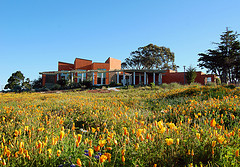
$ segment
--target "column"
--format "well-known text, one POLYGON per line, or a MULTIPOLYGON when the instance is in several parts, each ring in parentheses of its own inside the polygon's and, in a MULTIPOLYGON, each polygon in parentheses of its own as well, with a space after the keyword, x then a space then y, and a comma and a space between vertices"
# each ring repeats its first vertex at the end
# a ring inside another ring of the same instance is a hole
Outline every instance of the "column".
POLYGON ((119 72, 117 72, 117 85, 119 82, 119 72))
POLYGON ((139 73, 139 83, 141 86, 141 73, 139 73))
POLYGON ((125 86, 125 79, 126 81, 125 76, 125 72, 123 72, 123 86, 125 86))
POLYGON ((129 85, 132 85, 132 76, 133 75, 129 74, 129 85))
POLYGON ((71 77, 71 81, 73 84, 73 73, 70 73, 71 77))
POLYGON ((144 85, 146 85, 146 72, 144 72, 144 85))
POLYGON ((101 85, 103 85, 103 73, 101 73, 101 85))
POLYGON ((133 72, 133 85, 135 85, 135 72, 133 72))
POLYGON ((155 85, 155 72, 153 72, 153 82, 155 85))
POLYGON ((81 82, 83 82, 84 74, 85 73, 81 73, 81 82))
POLYGON ((146 76, 147 86, 149 84, 148 79, 148 73, 146 76))
POLYGON ((92 74, 92 85, 94 85, 94 71, 92 74))
POLYGON ((159 85, 162 84, 162 74, 160 72, 158 78, 158 83, 159 85))

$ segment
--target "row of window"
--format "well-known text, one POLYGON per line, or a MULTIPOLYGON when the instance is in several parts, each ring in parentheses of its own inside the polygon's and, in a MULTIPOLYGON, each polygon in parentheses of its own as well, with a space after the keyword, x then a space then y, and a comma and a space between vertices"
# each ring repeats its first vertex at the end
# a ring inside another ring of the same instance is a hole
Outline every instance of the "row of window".
MULTIPOLYGON (((103 82, 102 84, 106 84, 106 73, 97 73, 97 84, 101 84, 101 78, 103 77, 103 82)), ((78 76, 77 81, 78 83, 82 81, 86 80, 87 77, 87 73, 78 73, 77 76, 78 76)), ((60 76, 61 79, 68 79, 70 78, 70 74, 68 73, 61 73, 60 76)), ((100 70, 106 71, 106 69, 97 69, 100 70)), ((83 70, 79 69, 78 71, 85 71, 87 70, 83 70)))

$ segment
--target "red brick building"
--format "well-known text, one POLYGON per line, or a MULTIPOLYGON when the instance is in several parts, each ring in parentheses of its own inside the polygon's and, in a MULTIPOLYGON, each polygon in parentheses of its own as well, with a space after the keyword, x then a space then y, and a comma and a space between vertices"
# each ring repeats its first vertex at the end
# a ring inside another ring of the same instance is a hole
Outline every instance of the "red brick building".
MULTIPOLYGON (((61 78, 68 79, 72 77, 73 81, 77 83, 82 81, 85 80, 90 79, 91 76, 92 78, 92 71, 96 70, 105 71, 116 70, 120 70, 121 68, 121 62, 120 60, 109 57, 104 63, 92 62, 92 60, 89 60, 77 58, 75 59, 74 64, 63 62, 58 62, 58 71, 46 72, 42 73, 42 77, 43 85, 46 86, 54 84, 61 78)), ((111 81, 113 81, 116 74, 109 73, 103 72, 105 73, 98 74, 94 71, 94 84, 102 84, 110 84, 111 81), (101 78, 103 78, 102 80, 101 82, 101 78)))
MULTIPOLYGON (((166 84, 174 82, 182 84, 186 84, 187 82, 185 77, 185 83, 184 80, 184 72, 177 72, 172 70, 168 70, 163 74, 162 81, 164 83, 168 83, 166 84)), ((197 75, 195 81, 197 83, 201 83, 199 84, 205 85, 209 82, 216 82, 216 76, 212 74, 206 74, 200 71, 196 71, 197 75)))
MULTIPOLYGON (((43 86, 51 87, 53 85, 60 79, 64 79, 69 80, 72 82, 78 83, 85 80, 91 80, 93 85, 107 85, 111 83, 111 82, 127 84, 132 84, 134 85, 141 84, 145 85, 153 82, 157 84, 167 83, 171 83, 175 82, 181 84, 187 84, 186 80, 184 76, 184 72, 178 72, 170 70, 146 69, 147 70, 125 69, 121 69, 121 61, 110 57, 103 63, 92 62, 92 60, 88 60, 84 59, 76 58, 73 64, 64 62, 58 62, 58 71, 42 72, 42 76, 43 86)), ((200 83, 204 85, 208 82, 215 82, 215 75, 209 74, 205 74, 201 72, 197 72, 197 76, 194 82, 200 83)))

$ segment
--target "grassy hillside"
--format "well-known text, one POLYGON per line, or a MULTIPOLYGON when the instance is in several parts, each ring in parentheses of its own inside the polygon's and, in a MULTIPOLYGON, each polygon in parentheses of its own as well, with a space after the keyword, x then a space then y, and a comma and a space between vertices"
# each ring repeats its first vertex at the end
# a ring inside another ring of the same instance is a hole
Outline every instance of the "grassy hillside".
POLYGON ((42 93, 0 94, 0 148, 1 164, 8 166, 60 166, 64 164, 80 166, 157 166, 239 166, 240 132, 240 88, 197 86, 181 86, 172 84, 161 87, 146 87, 123 89, 119 92, 103 93, 73 92, 52 94, 42 93))

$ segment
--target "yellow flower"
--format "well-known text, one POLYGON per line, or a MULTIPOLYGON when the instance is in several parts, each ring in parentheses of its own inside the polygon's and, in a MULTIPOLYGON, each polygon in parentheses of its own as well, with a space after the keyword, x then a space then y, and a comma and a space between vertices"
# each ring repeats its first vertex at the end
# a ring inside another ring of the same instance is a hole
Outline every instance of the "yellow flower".
POLYGON ((217 139, 220 144, 222 144, 225 139, 223 136, 219 136, 217 139))
POLYGON ((125 151, 127 150, 123 149, 121 152, 122 156, 126 155, 125 154, 125 151))
POLYGON ((82 163, 80 159, 78 157, 77 160, 77 165, 80 167, 82 166, 82 163))
POLYGON ((194 152, 192 148, 192 150, 191 155, 194 156, 194 152))
POLYGON ((80 143, 82 139, 82 135, 80 134, 76 135, 78 136, 78 140, 77 138, 78 143, 80 143))
POLYGON ((166 130, 166 128, 164 127, 159 131, 162 133, 164 133, 166 130))
POLYGON ((57 156, 59 157, 61 155, 61 151, 59 150, 57 150, 57 156))
POLYGON ((140 136, 143 131, 143 129, 138 129, 137 132, 137 137, 141 137, 140 136))
POLYGON ((122 162, 125 162, 125 158, 126 157, 122 156, 122 162))
POLYGON ((100 146, 98 145, 99 146, 94 146, 95 153, 96 151, 97 153, 100 149, 100 146))
POLYGON ((104 153, 105 156, 107 156, 108 161, 111 162, 111 154, 109 153, 104 153))
POLYGON ((92 133, 95 133, 96 129, 92 127, 92 133))
POLYGON ((50 153, 48 154, 52 154, 52 149, 51 149, 46 150, 50 153))
POLYGON ((89 157, 93 157, 92 156, 94 152, 94 150, 90 148, 89 150, 88 148, 89 157))
POLYGON ((106 144, 106 140, 99 140, 99 144, 101 148, 102 147, 106 144))
POLYGON ((237 158, 239 155, 239 150, 240 149, 236 150, 235 154, 237 158))
POLYGON ((74 132, 75 128, 75 123, 73 123, 72 129, 74 132))
POLYGON ((24 147, 24 142, 20 142, 20 143, 19 147, 22 148, 24 147))
POLYGON ((172 144, 173 144, 173 139, 169 138, 164 140, 166 141, 166 142, 168 146, 172 144))
POLYGON ((210 124, 211 127, 215 127, 216 123, 215 118, 213 118, 210 124))
POLYGON ((5 165, 6 165, 6 162, 4 158, 2 164, 5 165))
POLYGON ((212 141, 212 147, 215 147, 216 143, 216 141, 212 141))
POLYGON ((135 149, 138 150, 139 146, 139 143, 136 143, 135 145, 135 149))
POLYGON ((60 140, 62 140, 64 136, 65 132, 63 131, 61 131, 60 134, 60 140))
POLYGON ((200 133, 196 133, 196 136, 199 140, 200 138, 200 133))
POLYGON ((100 160, 101 163, 106 161, 108 159, 106 155, 101 155, 100 160))
POLYGON ((178 145, 179 145, 179 141, 180 141, 178 137, 176 143, 178 145))

